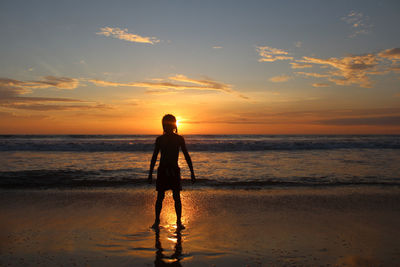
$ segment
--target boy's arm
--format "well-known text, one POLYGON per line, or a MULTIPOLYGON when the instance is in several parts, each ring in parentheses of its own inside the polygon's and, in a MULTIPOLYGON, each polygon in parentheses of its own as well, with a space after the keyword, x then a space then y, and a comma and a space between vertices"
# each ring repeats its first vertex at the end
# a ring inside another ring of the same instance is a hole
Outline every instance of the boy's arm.
POLYGON ((187 163, 191 173, 191 179, 193 183, 196 181, 195 175, 194 172, 192 163, 191 158, 187 150, 184 139, 182 136, 182 140, 181 147, 182 151, 185 157, 185 159, 187 163))
POLYGON ((156 141, 155 147, 154 150, 151 161, 150 166, 150 168, 148 178, 148 182, 151 183, 152 181, 152 176, 153 172, 157 159, 158 154, 160 149, 159 146, 158 142, 156 141))

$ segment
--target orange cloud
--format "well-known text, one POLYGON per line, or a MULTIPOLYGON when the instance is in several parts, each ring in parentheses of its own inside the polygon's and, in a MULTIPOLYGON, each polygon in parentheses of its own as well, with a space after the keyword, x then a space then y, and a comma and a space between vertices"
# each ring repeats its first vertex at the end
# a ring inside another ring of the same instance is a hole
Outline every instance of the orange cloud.
POLYGON ((110 86, 117 87, 115 86, 128 87, 140 87, 150 89, 149 93, 155 93, 159 94, 166 90, 166 91, 171 90, 177 91, 186 90, 208 90, 221 91, 227 93, 234 94, 242 98, 249 99, 243 95, 232 89, 231 85, 209 79, 195 79, 189 78, 184 75, 178 74, 179 75, 168 77, 168 81, 158 80, 154 82, 139 82, 123 83, 113 82, 98 80, 93 79, 88 81, 97 85, 102 86, 110 86))
POLYGON ((393 49, 388 49, 384 50, 377 54, 381 57, 394 61, 396 61, 400 60, 400 48, 391 48, 393 49))
POLYGON ((306 68, 310 68, 313 66, 310 64, 301 64, 293 62, 292 62, 288 64, 291 64, 291 68, 294 69, 301 69, 306 68))
POLYGON ((54 87, 60 89, 74 89, 78 87, 79 83, 78 79, 66 77, 45 76, 42 80, 38 81, 33 81, 25 83, 24 86, 26 86, 32 88, 43 88, 54 87))
POLYGON ((13 79, 5 78, 0 78, 0 92, 8 90, 8 91, 12 91, 17 94, 23 94, 30 93, 32 89, 43 88, 47 88, 52 87, 60 89, 74 89, 78 87, 79 83, 78 79, 71 78, 67 77, 45 76, 41 80, 35 81, 22 81, 13 79))
POLYGON ((173 91, 159 90, 155 90, 149 89, 144 93, 154 95, 163 95, 176 94, 177 92, 178 91, 173 91))
MULTIPOLYGON (((378 66, 378 59, 376 55, 372 54, 365 54, 367 55, 355 56, 348 56, 341 58, 334 58, 322 59, 310 57, 303 57, 302 62, 322 65, 333 69, 322 75, 327 75, 329 81, 333 82, 338 85, 346 85, 357 84, 362 87, 371 87, 372 83, 367 75, 370 74, 377 74, 378 66)), ((298 74, 311 75, 311 74, 300 73, 298 74)))
POLYGON ((344 125, 344 126, 348 125, 352 126, 357 125, 364 125, 385 126, 400 126, 400 116, 381 116, 377 117, 373 116, 375 117, 360 117, 342 118, 323 120, 317 121, 315 122, 320 124, 335 125, 344 125))
POLYGON ((114 38, 131 42, 142 43, 146 43, 153 44, 158 43, 161 41, 155 37, 144 37, 136 34, 128 33, 128 29, 121 29, 117 27, 116 28, 108 27, 104 27, 99 29, 102 31, 95 33, 98 35, 102 35, 107 37, 111 37, 110 36, 114 38))
POLYGON ((33 103, 24 103, 25 101, 23 102, 17 102, 1 104, 2 107, 16 109, 28 110, 41 111, 57 111, 64 110, 62 111, 80 110, 99 109, 101 110, 112 109, 112 107, 107 105, 101 104, 77 104, 73 105, 69 104, 55 104, 33 103))
POLYGON ((88 81, 98 86, 105 87, 135 87, 134 83, 125 83, 113 82, 101 80, 93 79, 89 79, 88 81))
MULTIPOLYGON (((400 48, 393 48, 384 50, 376 54, 371 53, 362 55, 351 55, 340 58, 333 57, 326 59, 305 56, 300 59, 295 59, 289 55, 289 53, 281 49, 264 46, 258 46, 256 49, 260 56, 259 62, 273 62, 279 60, 291 60, 290 64, 292 69, 299 69, 310 68, 316 65, 320 65, 321 69, 326 70, 322 73, 296 72, 294 73, 308 77, 323 78, 337 85, 356 85, 367 88, 372 87, 373 83, 370 79, 369 75, 383 75, 391 72, 400 73, 400 66, 396 63, 400 62, 400 48), (388 60, 393 62, 388 67, 388 60)), ((278 82, 288 81, 288 77, 272 77, 269 81, 278 82)), ((318 87, 327 86, 327 83, 314 83, 313 86, 318 87)), ((358 21, 353 23, 358 26, 358 21)), ((356 16, 354 13, 350 16, 356 16)))
POLYGON ((255 48, 261 58, 257 61, 262 62, 273 62, 279 60, 291 60, 294 58, 290 56, 288 56, 289 53, 283 50, 277 48, 273 48, 268 46, 259 46, 255 48))
POLYGON ((337 109, 331 110, 327 109, 317 110, 305 110, 282 112, 271 112, 267 111, 249 112, 241 112, 230 114, 226 116, 217 116, 207 121, 189 120, 185 122, 194 124, 201 123, 243 124, 282 124, 282 122, 286 123, 301 124, 315 124, 338 125, 400 125, 400 108, 378 108, 376 109, 357 109, 353 110, 349 109, 337 109))
POLYGON ((329 77, 329 75, 325 74, 316 73, 300 72, 296 72, 296 74, 304 75, 305 76, 309 77, 322 78, 329 77))
POLYGON ((393 48, 384 50, 376 54, 352 55, 340 58, 333 58, 323 59, 312 57, 306 57, 295 61, 307 64, 312 64, 321 65, 321 68, 328 70, 321 74, 322 73, 295 72, 297 74, 303 75, 308 77, 323 78, 338 85, 350 85, 355 84, 361 87, 372 87, 372 83, 369 77, 371 75, 383 75, 389 73, 390 71, 399 72, 400 68, 396 63, 400 60, 400 48, 393 48), (392 61, 391 66, 388 66, 386 59, 392 61))
POLYGON ((282 75, 278 76, 272 77, 269 79, 269 81, 277 83, 278 82, 285 82, 291 79, 291 77, 287 75, 282 75))
POLYGON ((313 83, 312 86, 315 87, 327 87, 330 85, 326 83, 313 83))
POLYGON ((13 79, 4 78, 0 78, 0 107, 10 109, 34 110, 37 111, 60 110, 104 109, 109 108, 101 104, 92 103, 89 101, 84 101, 76 99, 64 98, 33 97, 26 97, 25 94, 31 93, 33 89, 37 89, 53 87, 60 89, 73 89, 77 87, 79 83, 77 79, 62 77, 47 76, 38 81, 21 81, 13 79))

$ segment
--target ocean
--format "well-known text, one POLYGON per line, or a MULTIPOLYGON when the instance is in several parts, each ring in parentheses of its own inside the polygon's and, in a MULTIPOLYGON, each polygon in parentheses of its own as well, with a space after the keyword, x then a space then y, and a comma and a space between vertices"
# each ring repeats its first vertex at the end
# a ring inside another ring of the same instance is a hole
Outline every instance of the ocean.
MULTIPOLYGON (((190 174, 183 155, 180 155, 179 164, 181 168, 184 188, 195 189, 201 188, 258 189, 273 187, 300 186, 345 186, 358 185, 367 186, 371 185, 400 186, 400 135, 185 135, 185 140, 194 165, 197 181, 193 186, 190 182, 190 174)), ((23 188, 86 187, 149 187, 146 181, 156 135, 0 135, 0 188, 23 188)))

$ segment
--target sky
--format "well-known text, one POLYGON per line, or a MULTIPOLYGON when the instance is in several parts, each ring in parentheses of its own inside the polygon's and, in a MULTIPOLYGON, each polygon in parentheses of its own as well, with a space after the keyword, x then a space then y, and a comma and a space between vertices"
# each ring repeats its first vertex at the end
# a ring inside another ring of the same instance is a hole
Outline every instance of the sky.
POLYGON ((183 134, 400 134, 400 1, 319 1, 113 1, 37 1, 1 0, 0 7, 0 134, 157 134, 162 132, 161 119, 164 114, 173 113, 179 121, 179 132, 183 134))

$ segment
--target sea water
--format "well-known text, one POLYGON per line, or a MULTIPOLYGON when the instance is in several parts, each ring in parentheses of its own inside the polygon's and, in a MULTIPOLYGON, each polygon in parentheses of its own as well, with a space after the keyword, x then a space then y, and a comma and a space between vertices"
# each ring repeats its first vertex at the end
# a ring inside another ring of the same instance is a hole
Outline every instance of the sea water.
MULTIPOLYGON (((182 154, 179 159, 184 185, 190 188, 221 187, 236 188, 260 188, 282 186, 324 186, 373 185, 396 186, 400 185, 400 135, 185 135, 185 140, 192 159, 198 181, 194 186, 184 180, 190 179, 190 173, 182 154)), ((11 187, 50 187, 65 186, 140 187, 145 186, 156 135, 0 135, 0 186, 4 188, 11 187)))

